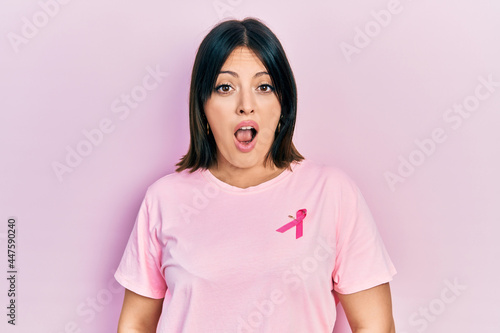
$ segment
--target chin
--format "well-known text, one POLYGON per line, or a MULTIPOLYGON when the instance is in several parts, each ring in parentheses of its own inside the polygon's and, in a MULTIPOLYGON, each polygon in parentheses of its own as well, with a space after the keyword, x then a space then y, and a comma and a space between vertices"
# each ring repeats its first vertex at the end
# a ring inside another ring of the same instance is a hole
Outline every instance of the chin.
POLYGON ((259 158, 256 156, 248 156, 242 157, 244 156, 237 156, 239 157, 231 158, 228 162, 228 163, 237 168, 246 169, 254 167, 262 163, 263 158, 259 158))
POLYGON ((265 154, 260 153, 258 148, 252 151, 247 153, 243 153, 234 148, 229 154, 225 155, 223 154, 219 155, 219 159, 221 156, 223 161, 229 165, 236 168, 245 169, 252 168, 256 166, 260 166, 263 165, 265 154))

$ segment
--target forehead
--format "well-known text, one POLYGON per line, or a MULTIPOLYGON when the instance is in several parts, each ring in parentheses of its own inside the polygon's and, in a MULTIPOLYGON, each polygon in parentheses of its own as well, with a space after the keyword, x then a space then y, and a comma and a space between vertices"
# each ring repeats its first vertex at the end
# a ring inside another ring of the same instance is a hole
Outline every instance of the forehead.
POLYGON ((227 59, 223 65, 220 71, 229 70, 242 71, 246 70, 251 71, 262 71, 266 69, 262 62, 254 52, 246 46, 241 46, 234 49, 227 59))

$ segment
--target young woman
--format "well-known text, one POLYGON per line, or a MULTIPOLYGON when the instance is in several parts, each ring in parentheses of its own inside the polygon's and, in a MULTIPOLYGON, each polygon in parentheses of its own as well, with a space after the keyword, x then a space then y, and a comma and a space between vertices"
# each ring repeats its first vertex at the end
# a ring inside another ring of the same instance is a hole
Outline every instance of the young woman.
POLYGON ((331 333, 336 319, 336 300, 342 304, 353 332, 394 332, 389 282, 396 272, 382 242, 363 196, 350 178, 339 169, 320 165, 304 158, 292 144, 296 115, 297 95, 294 77, 280 42, 267 26, 255 19, 225 21, 213 28, 200 45, 193 68, 190 93, 190 146, 175 172, 162 178, 149 187, 115 277, 126 289, 117 332, 163 332, 167 333, 194 332, 274 332, 331 333))

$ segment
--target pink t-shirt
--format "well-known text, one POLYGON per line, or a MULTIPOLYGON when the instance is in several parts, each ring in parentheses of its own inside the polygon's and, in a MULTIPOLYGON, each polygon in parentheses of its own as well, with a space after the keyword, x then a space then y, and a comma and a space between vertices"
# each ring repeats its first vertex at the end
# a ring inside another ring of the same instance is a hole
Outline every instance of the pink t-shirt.
POLYGON ((170 174, 158 180, 148 188, 134 227, 115 277, 124 287, 141 295, 157 299, 164 298, 162 312, 157 331, 167 333, 199 333, 300 332, 331 333, 336 319, 336 303, 331 291, 347 294, 367 289, 391 280, 396 271, 387 253, 363 196, 350 178, 339 169, 305 160, 299 163, 292 163, 292 171, 286 170, 276 177, 261 184, 244 189, 232 186, 219 180, 207 170, 198 170, 191 174, 187 171, 170 174))

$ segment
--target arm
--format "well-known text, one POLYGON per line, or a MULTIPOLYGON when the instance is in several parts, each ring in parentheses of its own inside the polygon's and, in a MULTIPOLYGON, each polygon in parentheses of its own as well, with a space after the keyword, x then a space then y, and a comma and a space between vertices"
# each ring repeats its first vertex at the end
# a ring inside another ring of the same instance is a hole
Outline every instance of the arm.
POLYGON ((392 304, 389 283, 385 283, 375 287, 351 294, 339 294, 334 292, 338 297, 344 310, 348 321, 353 333, 395 333, 395 329, 392 311, 392 304))
POLYGON ((155 299, 142 296, 133 292, 128 289, 125 289, 124 301, 118 325, 118 333, 155 333, 162 309, 163 299, 155 299))

